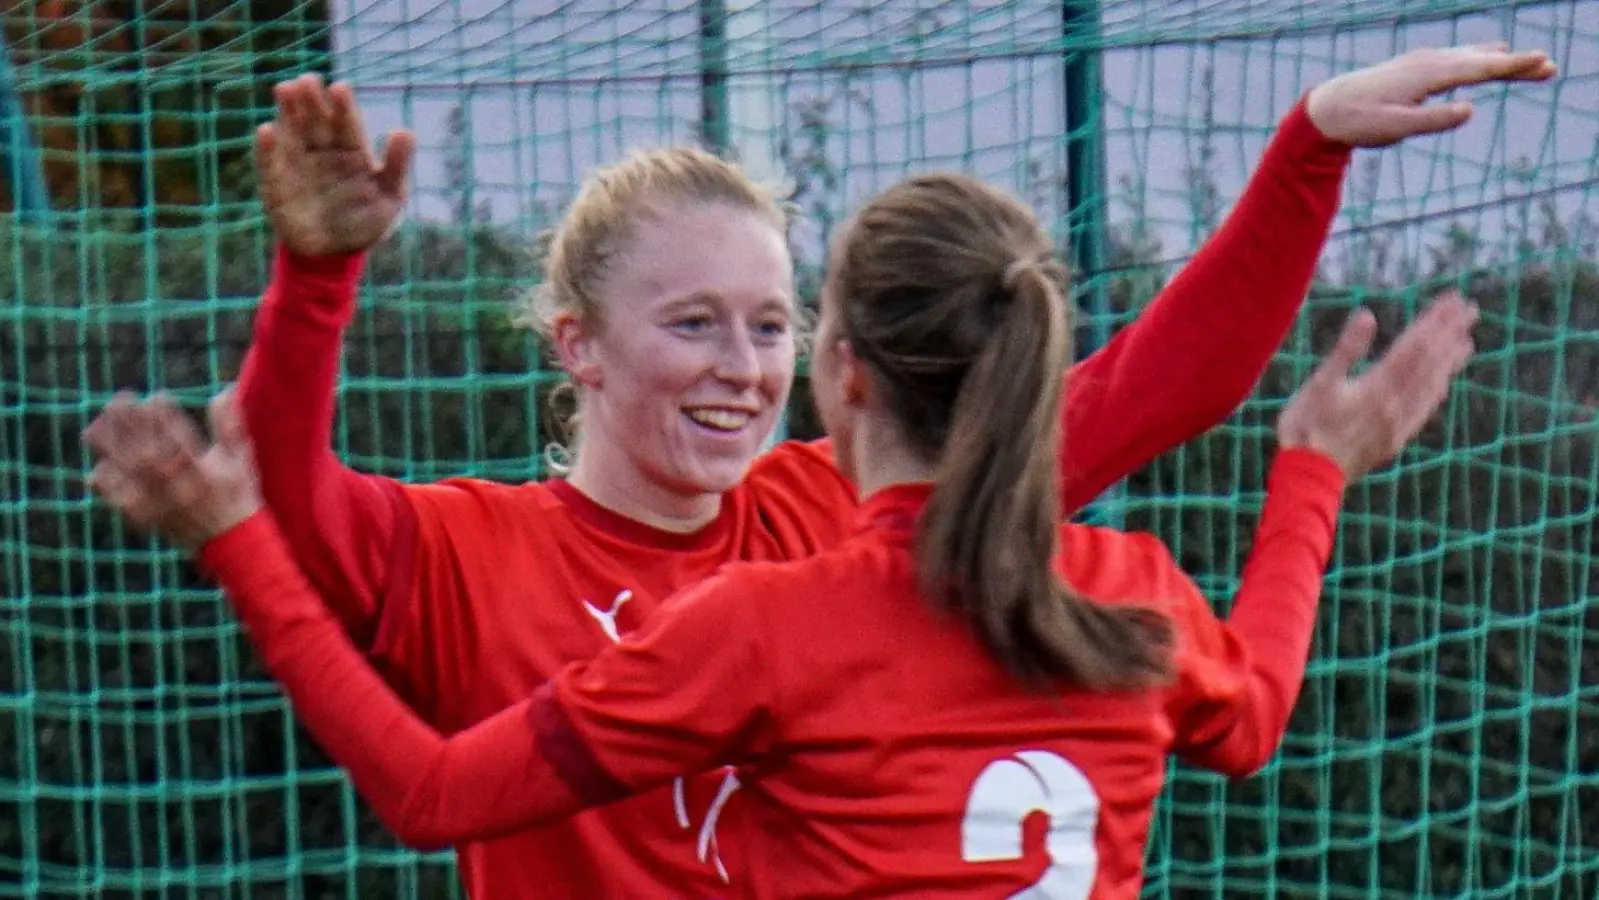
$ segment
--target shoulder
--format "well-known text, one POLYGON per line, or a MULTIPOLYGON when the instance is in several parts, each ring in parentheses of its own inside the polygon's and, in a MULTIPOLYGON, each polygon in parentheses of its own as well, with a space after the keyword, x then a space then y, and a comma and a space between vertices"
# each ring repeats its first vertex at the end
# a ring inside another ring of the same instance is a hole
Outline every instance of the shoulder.
POLYGON ((842 540, 852 527, 859 500, 855 485, 844 476, 835 463, 830 442, 823 440, 814 442, 784 441, 769 450, 756 461, 735 493, 761 523, 760 529, 775 536, 790 556, 807 555, 842 540))
POLYGON ((424 484, 401 484, 401 496, 416 516, 419 535, 425 539, 432 536, 486 537, 509 528, 524 530, 531 524, 548 522, 561 505, 546 484, 539 482, 513 484, 466 477, 457 477, 424 484))
POLYGON ((833 604, 853 605, 859 603, 860 589, 890 569, 895 561, 877 542, 858 536, 799 559, 745 560, 724 563, 711 576, 678 595, 689 603, 736 604, 745 610, 755 611, 767 621, 815 618, 833 604))
MULTIPOLYGON (((1168 595, 1188 581, 1167 545, 1154 534, 1067 522, 1060 528, 1061 573, 1074 587, 1092 596, 1100 595, 1145 594, 1168 595)), ((1104 596, 1103 600, 1132 599, 1137 597, 1104 596)))
POLYGON ((780 442, 758 458, 751 467, 746 482, 753 488, 770 491, 791 491, 808 492, 819 488, 831 491, 843 491, 854 497, 854 487, 843 475, 837 466, 829 439, 812 441, 789 440, 780 442))

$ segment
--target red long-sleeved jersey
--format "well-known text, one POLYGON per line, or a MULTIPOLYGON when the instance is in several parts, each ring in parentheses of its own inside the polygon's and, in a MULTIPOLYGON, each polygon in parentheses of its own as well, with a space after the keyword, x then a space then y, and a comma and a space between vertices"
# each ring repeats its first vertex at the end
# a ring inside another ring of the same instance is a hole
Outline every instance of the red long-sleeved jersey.
MULTIPOLYGON (((461 730, 512 705, 570 661, 589 659, 645 620, 662 599, 732 561, 800 559, 834 545, 850 531, 858 500, 833 463, 827 442, 783 444, 766 454, 724 502, 721 517, 697 535, 668 534, 613 515, 559 480, 512 487, 465 479, 418 487, 351 471, 332 454, 331 433, 343 329, 353 314, 361 257, 310 260, 279 253, 238 390, 255 448, 264 495, 302 572, 378 669, 427 722, 446 733, 461 730)), ((1214 426, 1249 394, 1298 311, 1338 203, 1350 149, 1321 137, 1299 104, 1285 119, 1245 192, 1221 229, 1134 323, 1073 368, 1066 388, 1063 512, 1068 513, 1157 454, 1214 426)), ((559 822, 458 848, 463 879, 473 900, 607 896, 717 897, 737 849, 716 840, 716 818, 739 814, 739 796, 726 797, 731 780, 708 774, 559 822)))
POLYGON ((522 701, 447 739, 427 725, 370 668, 295 568, 269 514, 261 513, 205 548, 203 561, 221 580, 273 674, 283 683, 301 718, 393 830, 417 845, 439 845, 506 835, 721 765, 735 765, 747 809, 739 824, 745 862, 731 895, 765 898, 1000 898, 1021 896, 1129 900, 1139 896, 1148 823, 1172 752, 1234 776, 1252 773, 1275 753, 1299 693, 1344 480, 1336 464, 1312 451, 1289 450, 1274 463, 1267 502, 1234 611, 1223 624, 1157 539, 1072 524, 1062 526, 1061 576, 1096 603, 1156 603, 1176 625, 1178 677, 1170 687, 1139 692, 1035 691, 1022 687, 994 660, 962 621, 933 608, 918 591, 914 561, 915 521, 929 494, 927 485, 899 485, 875 493, 859 508, 854 532, 833 548, 799 562, 733 564, 667 602, 642 627, 588 661, 569 664, 522 701))

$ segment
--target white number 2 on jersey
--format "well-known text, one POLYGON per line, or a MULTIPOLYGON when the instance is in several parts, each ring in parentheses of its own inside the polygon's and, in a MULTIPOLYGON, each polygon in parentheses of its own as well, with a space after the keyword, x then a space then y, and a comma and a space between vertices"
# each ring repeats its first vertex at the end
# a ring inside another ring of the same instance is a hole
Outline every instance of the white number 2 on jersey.
POLYGON ((1015 860, 1023 856, 1023 822, 1036 811, 1049 817, 1046 844, 1049 866, 1035 884, 1011 896, 1010 900, 1088 900, 1097 870, 1095 835, 1100 802, 1090 782, 1077 767, 1055 754, 1043 751, 1022 751, 1009 758, 994 761, 984 768, 971 787, 962 826, 963 859, 968 862, 1015 860))

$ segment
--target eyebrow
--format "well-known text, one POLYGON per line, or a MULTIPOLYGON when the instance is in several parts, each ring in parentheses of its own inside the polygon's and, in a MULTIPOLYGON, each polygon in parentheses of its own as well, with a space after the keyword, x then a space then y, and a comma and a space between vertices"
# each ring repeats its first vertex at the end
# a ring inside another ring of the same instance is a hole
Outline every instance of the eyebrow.
MULTIPOLYGON (((687 295, 669 301, 660 308, 663 313, 669 314, 681 311, 699 305, 721 306, 724 302, 720 295, 701 292, 687 295)), ((792 297, 784 296, 770 296, 760 301, 759 311, 777 311, 792 315, 797 308, 797 303, 792 297)))

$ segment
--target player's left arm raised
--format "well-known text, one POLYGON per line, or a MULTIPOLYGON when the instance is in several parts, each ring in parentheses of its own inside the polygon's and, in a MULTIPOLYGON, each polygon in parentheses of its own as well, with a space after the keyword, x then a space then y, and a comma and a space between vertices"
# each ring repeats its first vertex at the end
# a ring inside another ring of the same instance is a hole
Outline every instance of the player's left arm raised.
POLYGON ((1410 137, 1447 131, 1466 123, 1473 111, 1468 101, 1428 102, 1432 98, 1461 87, 1496 82, 1548 80, 1557 70, 1542 51, 1514 53, 1497 46, 1414 50, 1382 63, 1336 77, 1313 88, 1285 118, 1251 180, 1223 225, 1141 315, 1104 347, 1075 366, 1068 377, 1065 420, 1063 516, 1072 514, 1105 488, 1167 450, 1193 438, 1224 420, 1250 395, 1302 306, 1337 208, 1352 148, 1389 146, 1410 137))

